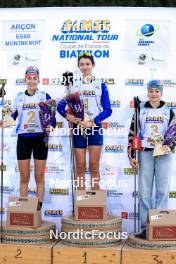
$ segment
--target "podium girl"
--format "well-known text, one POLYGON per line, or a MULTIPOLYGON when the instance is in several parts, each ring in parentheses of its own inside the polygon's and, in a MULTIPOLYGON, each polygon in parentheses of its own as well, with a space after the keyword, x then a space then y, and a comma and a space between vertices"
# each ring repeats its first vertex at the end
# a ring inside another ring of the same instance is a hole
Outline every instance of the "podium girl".
MULTIPOLYGON (((41 209, 44 195, 44 175, 47 156, 48 152, 48 148, 44 141, 45 136, 41 126, 39 115, 39 107, 38 103, 51 99, 51 98, 45 91, 40 91, 37 87, 39 83, 39 69, 33 66, 31 66, 26 69, 25 74, 25 78, 27 89, 23 92, 19 92, 16 97, 13 103, 12 114, 12 118, 17 121, 16 132, 18 136, 17 143, 17 155, 18 163, 20 174, 20 196, 28 196, 28 185, 30 178, 30 165, 31 155, 33 152, 34 162, 34 172, 36 184, 36 188, 37 196, 39 200, 39 209, 41 209)), ((56 123, 54 119, 52 126, 55 127, 56 123)), ((48 125, 47 130, 49 132, 51 128, 48 125)))
POLYGON ((169 147, 165 145, 165 148, 168 148, 168 154, 157 156, 153 156, 154 145, 153 140, 153 135, 160 135, 164 136, 167 129, 174 116, 173 111, 166 106, 165 102, 161 100, 162 95, 163 91, 163 86, 159 80, 151 80, 147 85, 148 91, 148 95, 149 101, 140 103, 139 108, 139 132, 141 143, 141 149, 139 152, 139 164, 134 157, 134 152, 132 148, 132 141, 134 134, 134 130, 135 126, 133 117, 128 138, 128 154, 130 161, 132 167, 136 169, 139 165, 139 187, 140 207, 140 215, 142 235, 145 237, 146 225, 147 216, 149 209, 167 209, 168 195, 170 179, 171 159, 171 155, 169 147), (154 201, 152 201, 152 193, 154 182, 155 178, 155 183, 156 195, 154 201))
MULTIPOLYGON (((78 135, 73 133, 73 145, 75 157, 76 165, 76 173, 78 185, 78 189, 85 189, 85 182, 86 160, 86 152, 87 146, 89 153, 89 169, 91 176, 91 187, 94 191, 99 189, 100 174, 99 173, 99 164, 101 151, 103 143, 103 138, 102 127, 101 122, 105 119, 110 116, 112 112, 109 97, 109 93, 107 87, 105 83, 100 81, 96 81, 92 74, 95 64, 94 57, 88 52, 81 52, 78 58, 78 66, 82 74, 82 78, 80 81, 80 88, 81 96, 84 102, 84 111, 89 118, 86 120, 82 120, 66 112, 67 101, 64 99, 61 100, 58 105, 58 112, 70 122, 73 123, 73 128, 80 127, 80 125, 86 129, 84 136, 81 132, 81 128, 78 135)), ((73 85, 73 91, 74 89, 74 83, 73 85)))

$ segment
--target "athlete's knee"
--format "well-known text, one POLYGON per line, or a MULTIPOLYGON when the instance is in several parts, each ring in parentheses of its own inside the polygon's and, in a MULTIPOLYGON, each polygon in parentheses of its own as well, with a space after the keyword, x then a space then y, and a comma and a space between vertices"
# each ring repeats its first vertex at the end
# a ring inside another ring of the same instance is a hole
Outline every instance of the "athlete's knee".
POLYGON ((37 184, 43 184, 44 182, 44 174, 42 171, 41 173, 37 173, 35 176, 36 185, 37 184))
POLYGON ((95 163, 96 162, 91 162, 89 165, 90 174, 91 173, 99 173, 99 164, 95 163))
POLYGON ((80 174, 85 173, 86 167, 86 163, 78 163, 76 166, 76 170, 77 174, 80 174))
POLYGON ((20 183, 23 184, 28 184, 29 182, 29 177, 30 179, 29 175, 21 174, 20 179, 20 183))

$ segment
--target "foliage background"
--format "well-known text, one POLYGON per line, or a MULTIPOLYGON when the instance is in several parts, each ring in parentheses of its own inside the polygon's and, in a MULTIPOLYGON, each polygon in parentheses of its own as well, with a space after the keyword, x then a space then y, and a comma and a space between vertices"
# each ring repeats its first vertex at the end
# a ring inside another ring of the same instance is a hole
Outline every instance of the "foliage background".
POLYGON ((6 7, 35 7, 40 7, 69 6, 127 6, 154 7, 176 7, 176 0, 125 0, 76 0, 39 0, 41 1, 35 0, 16 0, 18 1, 10 0, 0 0, 0 6, 1 8, 6 7))

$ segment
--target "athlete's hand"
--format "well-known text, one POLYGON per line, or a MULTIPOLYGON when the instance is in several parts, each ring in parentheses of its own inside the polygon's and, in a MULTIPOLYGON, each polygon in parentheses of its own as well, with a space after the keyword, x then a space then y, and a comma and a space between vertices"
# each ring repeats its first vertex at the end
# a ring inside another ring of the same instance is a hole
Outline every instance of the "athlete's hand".
POLYGON ((166 155, 167 154, 171 152, 171 151, 170 147, 167 145, 163 145, 162 148, 166 155))
POLYGON ((131 166, 135 169, 139 168, 138 167, 138 162, 135 160, 137 159, 131 158, 130 161, 131 166))
POLYGON ((94 126, 94 122, 92 121, 82 121, 79 123, 82 127, 87 128, 89 128, 93 126, 94 126))
POLYGON ((3 125, 3 121, 1 119, 0 121, 0 127, 4 126, 3 125))
POLYGON ((53 132, 54 128, 50 125, 49 124, 46 128, 46 132, 50 133, 53 132))
POLYGON ((79 124, 81 121, 81 119, 80 118, 76 118, 75 116, 70 114, 66 114, 66 117, 67 121, 68 121, 75 124, 79 124))

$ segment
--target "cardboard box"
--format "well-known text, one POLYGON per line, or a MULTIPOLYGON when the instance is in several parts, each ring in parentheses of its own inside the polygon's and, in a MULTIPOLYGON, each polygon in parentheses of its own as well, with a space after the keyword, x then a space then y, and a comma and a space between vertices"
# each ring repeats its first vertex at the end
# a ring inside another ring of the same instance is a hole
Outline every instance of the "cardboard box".
POLYGON ((89 191, 82 190, 79 190, 75 191, 75 220, 102 220, 106 219, 107 215, 106 210, 106 202, 107 192, 103 190, 89 191))
POLYGON ((32 227, 36 228, 41 226, 41 211, 39 210, 37 210, 38 204, 38 198, 34 197, 18 197, 10 196, 9 199, 7 211, 7 225, 10 226, 17 226, 32 227))
POLYGON ((164 240, 162 241, 176 240, 176 210, 167 210, 163 211, 157 210, 149 210, 147 225, 147 229, 146 238, 151 241, 155 240, 164 240))

